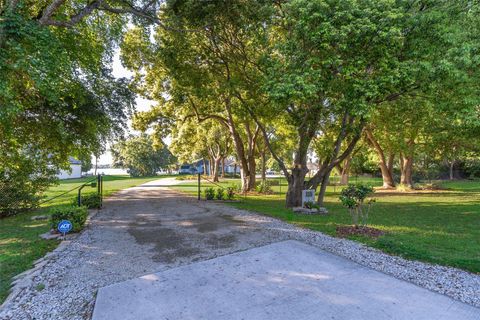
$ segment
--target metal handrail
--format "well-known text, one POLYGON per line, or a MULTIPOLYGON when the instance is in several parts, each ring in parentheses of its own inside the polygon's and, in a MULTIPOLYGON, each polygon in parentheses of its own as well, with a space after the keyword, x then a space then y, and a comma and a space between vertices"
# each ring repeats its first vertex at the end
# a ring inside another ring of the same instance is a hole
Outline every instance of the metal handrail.
POLYGON ((77 186, 76 187, 72 189, 50 198, 45 200, 38 203, 40 205, 48 202, 60 197, 73 191, 84 186, 85 185, 92 182, 93 181, 97 179, 98 178, 95 178, 81 185, 77 186))

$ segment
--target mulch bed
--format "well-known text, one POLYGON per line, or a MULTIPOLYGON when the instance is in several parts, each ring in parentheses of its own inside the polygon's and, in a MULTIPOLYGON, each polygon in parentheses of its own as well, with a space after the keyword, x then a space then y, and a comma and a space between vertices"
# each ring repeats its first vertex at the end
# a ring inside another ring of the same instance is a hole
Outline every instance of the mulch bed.
POLYGON ((385 232, 381 230, 374 228, 363 226, 337 226, 336 231, 337 236, 345 238, 352 235, 357 235, 364 236, 372 238, 377 238, 385 234, 385 232))

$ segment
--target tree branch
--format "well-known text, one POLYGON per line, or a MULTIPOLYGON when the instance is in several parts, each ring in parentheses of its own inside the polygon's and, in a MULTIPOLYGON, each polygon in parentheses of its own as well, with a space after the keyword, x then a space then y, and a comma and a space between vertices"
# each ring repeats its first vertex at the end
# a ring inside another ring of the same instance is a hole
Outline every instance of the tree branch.
MULTIPOLYGON (((104 11, 116 14, 128 14, 139 17, 150 22, 158 25, 166 30, 180 32, 197 32, 204 29, 180 29, 168 27, 161 21, 156 12, 158 11, 150 12, 156 3, 164 1, 162 0, 151 0, 141 8, 136 7, 127 1, 120 1, 120 5, 126 5, 123 7, 114 7, 105 2, 105 0, 96 0, 92 1, 77 13, 70 17, 66 21, 56 20, 52 18, 56 12, 67 0, 54 0, 51 4, 47 6, 39 20, 40 25, 51 26, 64 27, 66 28, 71 27, 78 23, 84 18, 89 15, 95 10, 104 11)), ((11 2, 17 2, 20 0, 11 0, 11 2)))
POLYGON ((39 21, 40 24, 45 25, 50 19, 57 9, 62 6, 65 2, 67 0, 55 0, 51 3, 44 9, 40 18, 39 21))
POLYGON ((243 99, 239 93, 237 93, 236 96, 245 107, 255 122, 262 133, 265 143, 271 154, 274 159, 276 160, 285 176, 289 181, 291 175, 288 171, 288 170, 284 162, 276 153, 273 149, 273 147, 271 144, 270 139, 267 132, 265 128, 260 122, 254 113, 248 105, 243 99))
POLYGON ((102 4, 104 0, 97 0, 92 2, 79 11, 78 13, 70 17, 68 21, 63 21, 55 20, 51 18, 55 12, 64 2, 64 0, 57 0, 47 7, 39 21, 40 24, 61 27, 71 27, 78 23, 85 17, 89 15, 102 4))
POLYGON ((194 114, 185 116, 182 120, 183 122, 192 117, 196 117, 199 123, 205 121, 209 119, 214 119, 218 121, 223 125, 228 128, 229 127, 227 119, 219 115, 211 114, 201 115, 199 112, 197 107, 195 103, 191 98, 192 97, 188 97, 188 99, 192 108, 194 112, 194 114))

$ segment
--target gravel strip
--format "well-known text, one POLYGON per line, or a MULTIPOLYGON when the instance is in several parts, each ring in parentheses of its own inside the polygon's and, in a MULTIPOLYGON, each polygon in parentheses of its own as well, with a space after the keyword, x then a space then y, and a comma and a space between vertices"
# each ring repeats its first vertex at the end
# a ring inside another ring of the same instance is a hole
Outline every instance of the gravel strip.
POLYGON ((197 201, 164 189, 160 189, 165 196, 159 197, 159 188, 151 187, 147 189, 136 188, 119 194, 110 201, 84 232, 71 240, 63 242, 61 246, 38 262, 36 268, 19 276, 13 289, 13 294, 0 310, 0 320, 13 319, 90 319, 98 288, 118 282, 174 267, 288 239, 302 241, 371 268, 480 308, 480 276, 457 269, 408 260, 387 254, 353 241, 331 237, 321 233, 300 228, 276 219, 214 203, 197 201), (177 247, 164 247, 165 243, 170 241, 177 247))
POLYGON ((289 239, 301 241, 346 258, 359 264, 390 275, 425 288, 448 296, 457 300, 480 308, 480 275, 473 274, 459 269, 416 261, 409 260, 396 256, 389 255, 379 250, 351 240, 332 237, 323 233, 297 227, 279 220, 265 216, 261 216, 237 209, 235 213, 249 220, 253 219, 266 228, 289 235, 289 239))

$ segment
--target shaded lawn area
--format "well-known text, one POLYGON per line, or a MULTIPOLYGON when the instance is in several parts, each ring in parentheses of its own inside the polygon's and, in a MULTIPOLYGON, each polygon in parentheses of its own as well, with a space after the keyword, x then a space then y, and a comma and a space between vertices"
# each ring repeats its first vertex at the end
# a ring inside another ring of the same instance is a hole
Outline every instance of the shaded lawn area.
MULTIPOLYGON (((448 190, 401 193, 402 192, 378 193, 374 195, 377 200, 372 209, 369 219, 370 226, 383 230, 386 234, 376 240, 357 236, 349 238, 390 253, 412 259, 460 268, 475 273, 480 273, 480 181, 448 181, 442 183, 448 190)), ((245 199, 242 194, 237 196, 240 202, 228 204, 238 208, 245 209, 281 219, 302 227, 320 231, 330 235, 335 236, 337 226, 351 224, 350 216, 338 200, 340 187, 327 187, 326 204, 329 214, 325 216, 298 215, 284 207, 285 201, 286 182, 284 179, 282 185, 273 187, 275 195, 248 195, 245 199)), ((196 190, 196 183, 191 181, 173 188, 194 194, 196 190)), ((362 180, 366 183, 375 186, 381 186, 381 181, 377 179, 362 180)), ((232 185, 232 179, 219 183, 223 186, 232 185)), ((204 182, 204 189, 209 184, 204 182)))
MULTIPOLYGON (((58 245, 59 241, 55 240, 44 240, 39 238, 39 235, 47 232, 50 228, 48 220, 34 221, 30 218, 35 215, 48 215, 51 208, 60 205, 71 204, 74 200, 77 194, 76 190, 43 204, 40 208, 14 216, 0 219, 0 304, 4 301, 8 295, 12 277, 22 272, 31 268, 33 261, 40 258, 53 249, 58 245)), ((104 195, 107 196, 114 192, 166 176, 134 178, 127 176, 104 176, 104 195)), ((95 178, 89 177, 88 178, 64 180, 57 185, 50 188, 45 194, 46 198, 45 200, 61 194, 95 178)), ((96 188, 92 188, 88 186, 82 190, 82 194, 92 193, 96 192, 96 188)))

